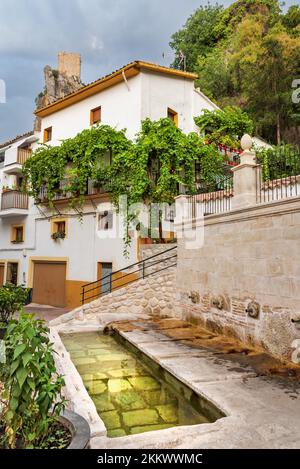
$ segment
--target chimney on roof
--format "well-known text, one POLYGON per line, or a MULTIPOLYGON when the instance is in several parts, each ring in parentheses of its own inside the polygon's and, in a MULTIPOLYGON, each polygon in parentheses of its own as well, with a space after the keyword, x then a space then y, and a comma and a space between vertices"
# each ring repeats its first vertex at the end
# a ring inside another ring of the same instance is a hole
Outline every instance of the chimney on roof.
POLYGON ((76 77, 80 83, 81 73, 81 55, 77 53, 62 52, 58 52, 58 72, 63 75, 70 78, 71 76, 72 78, 76 77))

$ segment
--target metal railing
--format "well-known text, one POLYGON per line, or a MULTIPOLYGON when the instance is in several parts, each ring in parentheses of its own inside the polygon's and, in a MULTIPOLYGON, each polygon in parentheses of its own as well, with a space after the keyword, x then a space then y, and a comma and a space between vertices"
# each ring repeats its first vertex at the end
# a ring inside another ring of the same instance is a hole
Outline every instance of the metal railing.
POLYGON ((300 147, 295 147, 281 146, 280 148, 273 150, 273 149, 257 155, 257 163, 260 165, 257 183, 257 202, 260 203, 296 196, 300 193, 300 147))
POLYGON ((22 209, 27 210, 28 208, 28 196, 20 191, 18 190, 7 190, 2 193, 1 200, 1 210, 14 209, 22 209))
MULTIPOLYGON (((59 186, 55 191, 54 196, 52 200, 57 201, 71 198, 72 194, 68 190, 69 184, 70 186, 70 182, 67 178, 60 181, 59 186)), ((102 194, 106 192, 104 188, 99 185, 95 185, 95 181, 88 179, 84 195, 93 195, 102 194)), ((49 199, 48 194, 48 189, 46 184, 40 191, 39 196, 39 200, 43 203, 47 203, 49 199)))
POLYGON ((125 268, 111 273, 95 281, 82 286, 81 300, 82 304, 92 301, 100 297, 131 284, 137 281, 168 269, 177 265, 177 246, 175 246, 162 252, 130 265, 125 268))
POLYGON ((209 184, 205 183, 200 183, 197 189, 197 194, 191 195, 187 197, 188 201, 187 214, 188 218, 191 219, 212 214, 225 212, 231 210, 231 200, 233 196, 233 174, 232 171, 229 175, 220 177, 214 182, 209 184))

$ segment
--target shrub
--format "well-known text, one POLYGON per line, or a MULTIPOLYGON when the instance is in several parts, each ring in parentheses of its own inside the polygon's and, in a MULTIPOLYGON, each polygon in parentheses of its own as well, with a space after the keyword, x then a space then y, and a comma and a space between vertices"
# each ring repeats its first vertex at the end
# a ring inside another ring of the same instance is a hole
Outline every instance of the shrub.
POLYGON ((53 353, 53 346, 50 342, 48 335, 49 330, 45 325, 44 321, 32 319, 34 317, 23 312, 18 320, 12 320, 9 324, 5 340, 6 352, 6 364, 2 366, 2 378, 7 398, 3 401, 4 407, 2 411, 0 424, 5 431, 4 442, 3 446, 10 448, 15 448, 17 444, 24 448, 42 447, 47 437, 47 432, 51 433, 51 428, 57 424, 58 418, 65 406, 65 400, 62 396, 62 389, 64 385, 63 377, 57 374, 53 353))
POLYGON ((26 302, 28 295, 28 289, 10 284, 6 284, 6 285, 0 288, 0 327, 6 327, 9 321, 12 317, 14 313, 18 311, 23 307, 26 302))

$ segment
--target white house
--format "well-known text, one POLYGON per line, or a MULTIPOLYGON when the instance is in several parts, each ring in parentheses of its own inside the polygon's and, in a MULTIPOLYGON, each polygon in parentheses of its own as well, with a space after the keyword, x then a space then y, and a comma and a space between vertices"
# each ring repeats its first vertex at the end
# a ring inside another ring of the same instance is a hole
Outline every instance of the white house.
POLYGON ((46 203, 37 206, 19 191, 22 175, 22 163, 39 144, 45 142, 50 145, 59 145, 62 140, 73 136, 100 121, 118 129, 126 129, 127 137, 134 139, 141 127, 141 121, 146 118, 154 120, 169 116, 186 134, 197 129, 193 119, 204 109, 214 110, 216 106, 193 86, 197 75, 141 61, 136 61, 36 111, 36 116, 41 119, 41 130, 39 134, 30 133, 0 145, 1 208, 0 213, 0 285, 8 281, 24 284, 33 289, 32 302, 64 307, 73 307, 79 304, 82 285, 96 280, 106 274, 120 269, 139 260, 139 241, 132 240, 129 259, 123 257, 122 233, 115 237, 114 231, 117 225, 122 226, 122 222, 113 210, 107 194, 100 193, 92 187, 88 187, 84 205, 82 223, 78 219, 78 213, 68 207, 67 196, 58 197, 55 203, 55 209, 50 210, 46 203), (65 233, 65 239, 56 238, 56 233, 65 233))

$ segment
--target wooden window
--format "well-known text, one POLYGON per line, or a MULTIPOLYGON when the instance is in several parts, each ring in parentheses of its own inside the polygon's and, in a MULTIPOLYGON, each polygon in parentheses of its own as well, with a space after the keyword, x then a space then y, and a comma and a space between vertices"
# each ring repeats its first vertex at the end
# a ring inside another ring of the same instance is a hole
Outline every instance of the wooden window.
POLYGON ((66 238, 67 234, 67 225, 66 220, 62 219, 53 219, 51 225, 51 236, 53 240, 63 239, 66 238))
POLYGON ((65 233, 65 221, 58 221, 60 222, 55 222, 55 231, 57 232, 61 232, 65 233))
POLYGON ((48 142, 52 140, 52 127, 51 127, 44 129, 44 137, 43 139, 44 143, 48 142))
POLYGON ((99 107, 92 109, 90 112, 90 125, 93 125, 98 123, 101 122, 101 107, 99 107))
POLYGON ((176 112, 170 108, 168 108, 167 113, 167 117, 174 122, 177 127, 178 127, 178 113, 176 112))
POLYGON ((25 242, 24 241, 24 226, 22 225, 14 225, 12 226, 11 237, 11 242, 16 244, 25 242))
POLYGON ((109 230, 113 228, 113 212, 111 211, 106 211, 99 213, 99 215, 98 226, 99 230, 109 230))

